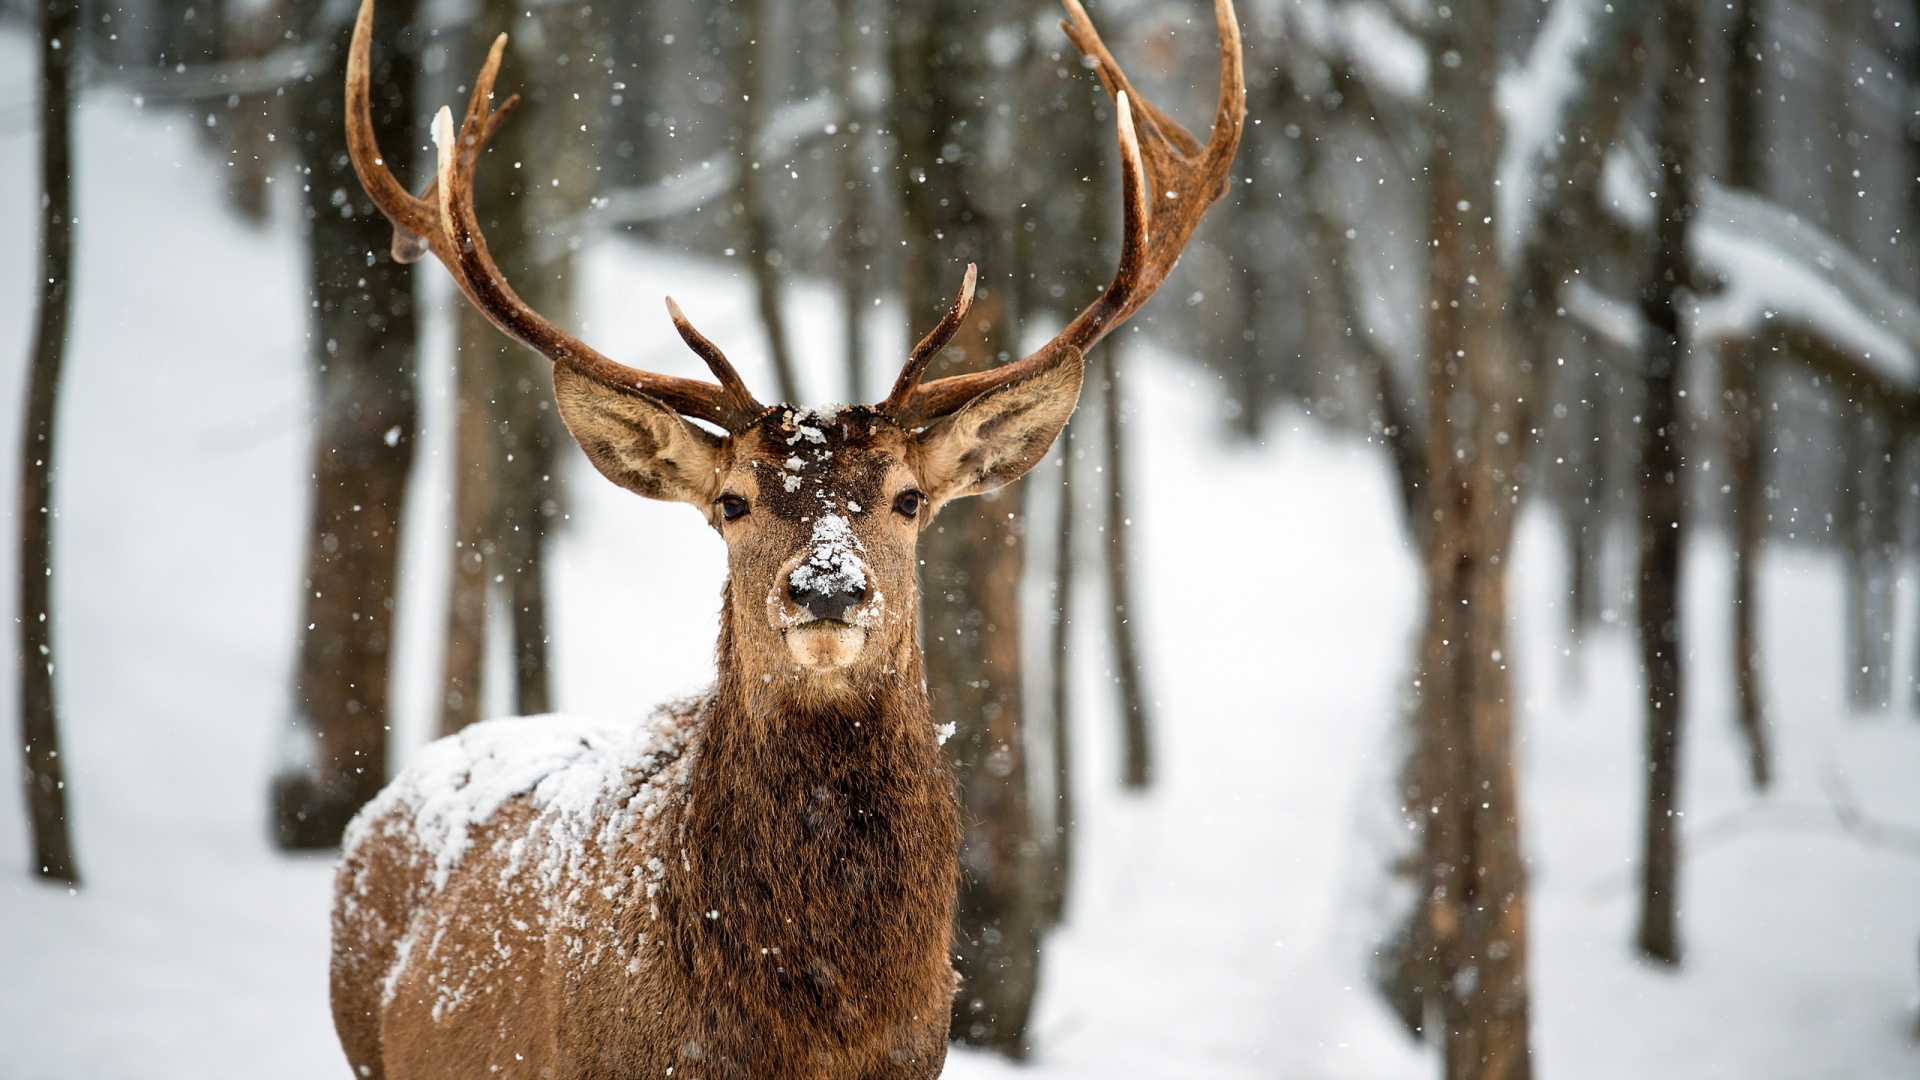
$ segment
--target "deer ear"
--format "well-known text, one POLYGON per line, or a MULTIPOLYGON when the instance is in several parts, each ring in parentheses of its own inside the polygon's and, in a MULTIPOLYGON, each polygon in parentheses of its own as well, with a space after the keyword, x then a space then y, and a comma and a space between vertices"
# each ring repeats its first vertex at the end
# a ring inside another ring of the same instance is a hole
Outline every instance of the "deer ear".
POLYGON ((717 496, 725 439, 692 424, 658 400, 633 390, 617 389, 558 364, 554 370, 555 395, 562 418, 582 450, 602 474, 615 483, 646 498, 692 503, 703 508, 717 496))
POLYGON ((1072 414, 1080 392, 1084 363, 1079 349, 1063 345, 1048 362, 1024 378, 995 387, 927 427, 918 436, 922 465, 922 480, 935 503, 989 492, 1020 477, 1044 456, 1072 414))

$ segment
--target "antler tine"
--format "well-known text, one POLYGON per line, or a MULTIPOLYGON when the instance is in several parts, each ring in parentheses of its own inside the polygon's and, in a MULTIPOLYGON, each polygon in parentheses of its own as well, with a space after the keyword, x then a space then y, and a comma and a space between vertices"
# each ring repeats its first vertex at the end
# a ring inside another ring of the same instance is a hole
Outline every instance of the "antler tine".
MULTIPOLYGON (((403 235, 410 241, 409 248, 437 233, 434 207, 430 200, 414 197, 399 182, 383 160, 374 134, 370 112, 370 55, 374 7, 371 0, 364 0, 357 16, 349 51, 346 75, 345 123, 351 161, 365 191, 395 227, 394 251, 398 259, 403 235)), ((416 251, 410 260, 417 259, 421 252, 416 251)))
POLYGON ((1132 315, 1155 291, 1177 261, 1206 210, 1226 192, 1244 123, 1245 107, 1240 38, 1232 0, 1215 0, 1215 14, 1221 42, 1220 92, 1210 139, 1205 145, 1137 92, 1104 44, 1078 0, 1063 0, 1070 18, 1060 24, 1079 49, 1094 60, 1096 72, 1115 102, 1122 167, 1124 229, 1121 256, 1113 278, 1103 293, 1049 343, 1021 361, 989 371, 943 379, 921 386, 893 412, 902 426, 917 426, 958 408, 995 387, 1023 379, 1068 351, 1081 355, 1132 315))
POLYGON ((665 300, 672 322, 683 340, 707 365, 738 409, 747 416, 757 416, 766 410, 748 390, 744 381, 718 347, 694 328, 674 299, 669 296, 665 300))
POLYGON ((890 416, 903 409, 915 395, 920 380, 933 358, 945 348, 959 329, 969 311, 974 297, 977 278, 977 265, 968 263, 961 289, 952 306, 939 322, 914 348, 888 396, 878 408, 890 416))
POLYGON ((370 57, 374 0, 362 0, 349 52, 346 93, 346 122, 351 159, 365 189, 395 227, 394 258, 407 262, 431 249, 475 307, 504 333, 568 369, 620 392, 644 394, 683 414, 716 423, 730 431, 744 430, 762 411, 733 375, 736 389, 696 380, 657 374, 617 364, 561 330, 524 303, 504 280, 479 230, 472 203, 472 180, 481 152, 519 99, 513 96, 495 110, 488 107, 507 37, 500 34, 477 78, 458 134, 449 108, 436 115, 433 134, 438 151, 436 176, 419 199, 409 194, 386 167, 373 134, 369 101, 370 57))

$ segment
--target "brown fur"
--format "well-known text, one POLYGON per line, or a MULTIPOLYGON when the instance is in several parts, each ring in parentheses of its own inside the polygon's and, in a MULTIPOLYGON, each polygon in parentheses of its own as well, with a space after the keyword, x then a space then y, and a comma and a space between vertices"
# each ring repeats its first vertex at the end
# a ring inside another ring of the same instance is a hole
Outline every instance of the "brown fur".
MULTIPOLYGON (((563 845, 528 787, 473 828, 465 855, 435 888, 436 842, 419 817, 423 798, 383 794, 351 828, 337 883, 332 990, 336 1027, 359 1075, 396 1080, 435 1077, 911 1078, 940 1074, 954 980, 948 950, 958 829, 950 775, 926 700, 916 628, 915 540, 943 500, 996 486, 1028 468, 1052 440, 1078 397, 1078 355, 923 432, 905 432, 871 409, 845 409, 831 421, 777 407, 740 435, 712 437, 653 400, 561 374, 556 389, 569 425, 602 472, 633 491, 701 505, 730 548, 715 689, 653 721, 678 735, 604 774, 585 841, 563 845), (850 521, 872 596, 846 619, 866 632, 864 646, 845 667, 806 668, 784 641, 808 617, 788 599, 787 575, 808 556, 819 518, 830 511, 850 521), (895 509, 895 499, 913 489, 931 500, 911 519, 895 509), (748 514, 727 522, 718 509, 721 494, 747 499, 748 514)), ((541 720, 485 723, 458 738, 484 739, 505 724, 565 723, 541 720)), ((388 791, 419 790, 418 766, 388 791)))

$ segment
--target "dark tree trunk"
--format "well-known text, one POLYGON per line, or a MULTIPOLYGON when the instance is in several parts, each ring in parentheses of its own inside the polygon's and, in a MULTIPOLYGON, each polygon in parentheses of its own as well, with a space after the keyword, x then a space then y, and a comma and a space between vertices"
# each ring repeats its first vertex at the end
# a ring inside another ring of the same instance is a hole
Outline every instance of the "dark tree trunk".
MULTIPOLYGON (((922 542, 926 569, 922 620, 930 698, 938 719, 958 725, 947 747, 956 765, 965 829, 954 945, 961 981, 951 1024, 954 1039, 1022 1057, 1036 979, 1045 881, 1033 832, 1025 759, 1021 693, 1019 585, 1023 559, 1020 485, 947 507, 922 542)), ((895 129, 903 176, 903 289, 916 333, 936 320, 952 298, 967 263, 977 263, 981 272, 974 312, 951 346, 930 365, 928 380, 1005 363, 1013 347, 1014 249, 1007 198, 1009 162, 992 156, 1016 144, 996 106, 1016 84, 1014 68, 995 68, 985 42, 993 32, 1025 34, 1023 18, 1000 22, 964 0, 908 0, 897 8, 894 43, 895 129)))
POLYGON ((874 298, 872 256, 874 252, 871 217, 872 176, 867 167, 871 120, 858 105, 854 88, 854 74, 867 59, 859 0, 837 0, 840 61, 833 65, 832 90, 840 105, 843 124, 835 149, 839 181, 839 220, 834 238, 841 295, 846 402, 867 402, 865 328, 874 298))
POLYGON ((1419 698, 1414 754, 1406 778, 1406 813, 1420 828, 1416 893, 1421 897, 1388 976, 1390 997, 1411 1027, 1438 1025, 1445 1073, 1450 1080, 1523 1080, 1530 1075, 1527 904, 1513 745, 1515 702, 1507 640, 1506 562, 1517 506, 1527 419, 1521 399, 1531 395, 1508 311, 1510 298, 1491 214, 1500 129, 1493 98, 1498 52, 1486 28, 1495 22, 1493 0, 1457 0, 1432 26, 1434 148, 1428 172, 1433 245, 1428 269, 1426 494, 1425 569, 1427 610, 1415 675, 1419 698))
POLYGON ((772 115, 773 95, 762 72, 762 60, 768 49, 773 0, 748 0, 740 6, 742 24, 735 58, 738 97, 734 133, 740 171, 738 193, 744 238, 743 254, 755 284, 758 309, 783 402, 797 406, 803 405, 783 318, 784 256, 778 246, 779 224, 767 181, 778 162, 761 160, 760 135, 772 115))
MULTIPOLYGON (((333 846, 353 813, 384 785, 387 773, 389 664, 403 499, 414 447, 416 322, 411 268, 391 261, 389 224, 366 198, 348 162, 341 103, 349 27, 343 22, 324 43, 324 63, 297 91, 296 111, 303 129, 296 142, 305 164, 307 230, 312 279, 311 353, 316 367, 315 493, 294 700, 294 750, 275 778, 274 823, 280 845, 294 849, 333 846)), ((419 145, 412 100, 416 59, 402 51, 376 47, 371 81, 373 122, 382 145, 395 148, 419 145)), ((414 17, 415 3, 382 4, 374 39, 393 43, 414 17)), ((390 162, 405 183, 413 154, 400 154, 390 162)))
POLYGON ((1764 457, 1757 451, 1764 445, 1765 415, 1757 385, 1759 378, 1750 341, 1726 342, 1721 352, 1726 409, 1734 555, 1733 616, 1736 721, 1747 748, 1750 779, 1756 789, 1764 790, 1770 785, 1771 759, 1768 745, 1755 587, 1759 555, 1766 525, 1764 457))
POLYGON ((1052 727, 1053 787, 1052 839, 1046 893, 1045 923, 1050 926, 1061 921, 1072 876, 1075 802, 1074 798, 1071 720, 1071 618, 1075 579, 1075 531, 1073 525, 1076 509, 1074 426, 1070 422, 1057 440, 1060 479, 1056 523, 1053 607, 1051 621, 1051 658, 1049 716, 1052 727))
POLYGON ((1663 45, 1655 137, 1657 160, 1654 259, 1641 302, 1648 329, 1639 447, 1640 527, 1639 536, 1638 621, 1645 685, 1647 781, 1642 860, 1642 899, 1636 945, 1648 957, 1670 964, 1680 959, 1677 913, 1679 775, 1682 722, 1682 651, 1679 612, 1684 486, 1681 450, 1683 350, 1675 295, 1689 276, 1686 249, 1692 175, 1685 167, 1693 145, 1692 103, 1697 77, 1694 73, 1695 11, 1690 2, 1663 5, 1663 45))
MULTIPOLYGON (((1063 35, 1035 47, 1024 75, 1024 148, 1012 166, 1018 189, 1015 217, 1020 309, 1030 326, 1050 316, 1062 322, 1100 292, 1112 272, 1117 233, 1116 183, 1106 162, 1113 121, 1108 97, 1078 64, 1062 58, 1073 54, 1063 35)), ((1044 919, 1049 927, 1061 921, 1073 877, 1075 835, 1073 712, 1072 609, 1078 584, 1075 518, 1086 510, 1084 478, 1076 479, 1081 450, 1077 420, 1064 429, 1058 444, 1060 488, 1055 524, 1048 719, 1052 746, 1053 794, 1044 919)), ((1088 371, 1096 370, 1112 345, 1100 344, 1089 354, 1088 371)), ((1056 0, 1036 0, 1034 10, 1050 18, 1057 9, 1056 0)), ((1093 406, 1083 398, 1082 414, 1093 406)))
POLYGON ((1842 492, 1846 501, 1841 517, 1847 573, 1846 634, 1850 703, 1856 711, 1883 710, 1890 704, 1894 589, 1896 477, 1892 459, 1893 441, 1885 420, 1872 400, 1854 402, 1844 435, 1842 492))
MULTIPOLYGON (((1766 532, 1765 470, 1760 448, 1765 445, 1766 420, 1757 353, 1750 341, 1727 343, 1721 354, 1726 409, 1734 555, 1733 610, 1736 719, 1747 748, 1751 782, 1759 791, 1769 787, 1771 771, 1759 635, 1756 582, 1759 556, 1766 532)), ((1765 187, 1763 59, 1759 0, 1737 0, 1731 22, 1731 51, 1728 64, 1727 181, 1730 187, 1760 194, 1765 187)))
POLYGON ((36 312, 21 447, 21 483, 16 520, 19 543, 19 714, 28 815, 32 834, 34 871, 42 876, 74 885, 79 881, 67 814, 63 761, 60 756, 51 598, 52 585, 53 479, 58 394, 66 350, 71 301, 73 227, 71 114, 81 40, 79 0, 43 0, 40 12, 41 104, 41 240, 36 287, 36 312))
MULTIPOLYGON (((552 710, 544 543, 563 495, 555 470, 557 449, 566 441, 553 406, 550 361, 508 339, 469 306, 462 303, 455 483, 455 567, 449 598, 441 731, 447 735, 481 718, 484 706, 489 608, 494 601, 506 603, 511 636, 513 709, 524 716, 552 710)), ((495 138, 476 176, 475 206, 491 252, 506 278, 533 308, 561 326, 572 323, 573 238, 553 232, 586 205, 592 189, 591 108, 586 99, 585 60, 595 52, 589 8, 577 2, 544 6, 525 16, 522 8, 496 0, 486 6, 471 41, 476 52, 485 49, 499 32, 513 33, 495 99, 517 92, 523 97, 519 113, 495 138)))
POLYGON ((1106 348, 1104 407, 1105 463, 1107 477, 1106 564, 1116 679, 1122 710, 1123 760, 1122 784, 1128 790, 1143 791, 1151 784, 1152 770, 1150 723, 1139 652, 1134 633, 1135 606, 1129 570, 1129 535, 1131 524, 1127 509, 1128 498, 1121 369, 1122 351, 1116 345, 1106 348))
MULTIPOLYGON (((438 735, 450 735, 481 719, 484 702, 486 644, 490 585, 496 553, 493 531, 499 495, 499 403, 501 354, 506 348, 498 331, 464 300, 459 307, 456 370, 453 508, 454 545, 443 656, 443 686, 438 735)), ((512 230, 501 231, 498 212, 487 223, 503 241, 512 230)), ((499 171, 480 169, 477 187, 499 171)))

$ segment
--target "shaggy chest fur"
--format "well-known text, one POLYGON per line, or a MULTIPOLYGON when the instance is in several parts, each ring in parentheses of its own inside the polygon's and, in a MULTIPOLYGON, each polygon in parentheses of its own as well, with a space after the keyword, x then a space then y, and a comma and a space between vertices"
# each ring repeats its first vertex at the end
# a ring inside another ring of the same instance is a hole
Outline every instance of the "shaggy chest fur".
POLYGON ((355 822, 340 870, 335 926, 334 1012, 351 1060, 367 1076, 617 1076, 770 1077, 938 1075, 952 981, 946 950, 953 892, 956 824, 945 764, 929 732, 874 717, 747 718, 710 699, 663 713, 646 726, 601 725, 550 717, 488 722, 434 746, 355 822))

